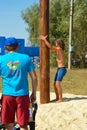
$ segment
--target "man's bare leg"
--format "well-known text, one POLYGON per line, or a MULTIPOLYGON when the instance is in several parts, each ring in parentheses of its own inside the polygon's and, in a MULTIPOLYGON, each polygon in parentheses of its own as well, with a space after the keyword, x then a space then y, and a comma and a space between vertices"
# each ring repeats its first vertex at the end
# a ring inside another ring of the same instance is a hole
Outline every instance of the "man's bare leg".
POLYGON ((14 124, 15 123, 10 123, 5 125, 6 129, 4 130, 13 130, 14 124))
POLYGON ((28 127, 26 126, 20 126, 20 130, 28 130, 28 127))

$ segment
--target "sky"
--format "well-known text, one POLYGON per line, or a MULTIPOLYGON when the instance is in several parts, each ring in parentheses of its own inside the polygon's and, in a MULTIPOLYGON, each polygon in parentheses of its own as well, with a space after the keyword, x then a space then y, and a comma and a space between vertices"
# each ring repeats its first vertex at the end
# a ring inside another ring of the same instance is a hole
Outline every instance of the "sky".
POLYGON ((39 0, 0 0, 0 34, 1 38, 3 36, 7 38, 13 36, 11 37, 15 37, 19 39, 25 39, 25 44, 26 44, 28 36, 29 35, 27 31, 26 30, 27 25, 23 19, 22 19, 21 15, 21 11, 25 11, 26 9, 27 8, 28 8, 35 3, 39 3, 39 0))

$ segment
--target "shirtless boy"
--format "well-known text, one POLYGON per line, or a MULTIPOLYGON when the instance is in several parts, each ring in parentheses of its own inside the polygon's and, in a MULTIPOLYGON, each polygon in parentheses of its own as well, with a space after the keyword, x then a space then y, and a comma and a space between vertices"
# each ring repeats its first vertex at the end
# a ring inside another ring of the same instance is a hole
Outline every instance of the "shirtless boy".
POLYGON ((56 101, 61 102, 63 101, 62 92, 61 81, 62 83, 63 78, 67 71, 65 65, 65 58, 64 53, 65 45, 62 39, 58 39, 55 41, 55 45, 52 46, 46 39, 48 37, 46 36, 41 35, 40 38, 40 39, 44 41, 44 42, 48 47, 48 48, 56 53, 57 68, 57 71, 55 75, 54 83, 54 87, 56 95, 56 101))

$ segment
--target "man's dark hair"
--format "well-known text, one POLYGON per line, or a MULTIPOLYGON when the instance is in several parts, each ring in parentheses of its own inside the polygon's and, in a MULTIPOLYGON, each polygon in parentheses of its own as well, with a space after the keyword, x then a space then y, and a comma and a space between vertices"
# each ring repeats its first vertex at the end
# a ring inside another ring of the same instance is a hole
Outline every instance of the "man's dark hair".
POLYGON ((10 51, 16 51, 18 47, 18 45, 14 45, 16 46, 12 45, 10 46, 5 46, 5 50, 9 52, 10 51))

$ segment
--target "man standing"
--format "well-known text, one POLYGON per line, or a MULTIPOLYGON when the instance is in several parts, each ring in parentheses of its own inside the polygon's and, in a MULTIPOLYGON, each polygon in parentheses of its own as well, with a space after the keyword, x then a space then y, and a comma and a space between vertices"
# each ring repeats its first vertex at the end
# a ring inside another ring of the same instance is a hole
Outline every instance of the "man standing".
POLYGON ((0 72, 2 79, 2 124, 5 124, 6 128, 6 130, 13 130, 14 122, 15 118, 15 114, 16 112, 17 122, 20 126, 20 129, 22 130, 26 130, 28 129, 27 126, 29 119, 29 106, 30 102, 29 95, 28 78, 28 72, 31 78, 32 84, 32 89, 31 100, 34 101, 36 100, 36 96, 37 82, 37 78, 34 65, 33 65, 29 56, 24 54, 21 54, 17 52, 18 48, 18 44, 16 39, 14 37, 10 37, 6 39, 5 44, 5 49, 7 52, 8 53, 0 57, 0 72))

